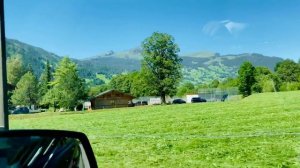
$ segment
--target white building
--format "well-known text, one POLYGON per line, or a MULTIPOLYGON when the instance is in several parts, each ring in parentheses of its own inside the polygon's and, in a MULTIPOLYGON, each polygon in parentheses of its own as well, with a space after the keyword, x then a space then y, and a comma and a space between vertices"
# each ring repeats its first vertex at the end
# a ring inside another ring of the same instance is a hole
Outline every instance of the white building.
POLYGON ((161 98, 150 98, 149 103, 149 105, 152 105, 161 104, 161 98))

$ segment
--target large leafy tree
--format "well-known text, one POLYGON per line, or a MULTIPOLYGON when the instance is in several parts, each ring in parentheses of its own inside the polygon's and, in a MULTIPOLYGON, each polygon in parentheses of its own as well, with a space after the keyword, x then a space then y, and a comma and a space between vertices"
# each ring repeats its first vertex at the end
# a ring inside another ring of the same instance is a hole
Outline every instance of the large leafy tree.
POLYGON ((253 85, 252 90, 252 91, 260 93, 261 92, 271 92, 278 91, 279 89, 280 83, 279 79, 276 74, 271 71, 271 70, 266 67, 260 66, 256 67, 255 68, 255 79, 256 83, 253 85))
POLYGON ((17 55, 15 56, 11 56, 7 61, 7 79, 8 83, 12 84, 12 85, 16 86, 16 85, 24 74, 26 73, 26 71, 22 61, 21 56, 17 55))
POLYGON ((212 81, 211 82, 209 85, 210 88, 218 88, 218 87, 220 83, 221 82, 217 79, 215 79, 212 81))
POLYGON ((111 79, 110 83, 109 83, 112 89, 115 89, 121 91, 125 93, 130 93, 130 91, 132 83, 131 73, 127 73, 129 74, 120 74, 115 76, 111 79))
POLYGON ((221 83, 220 83, 218 87, 222 89, 226 89, 234 87, 238 87, 239 85, 239 83, 238 78, 230 78, 230 77, 226 79, 221 83))
POLYGON ((136 96, 134 97, 147 96, 151 95, 151 91, 153 87, 154 86, 149 86, 147 83, 146 75, 143 74, 145 73, 139 72, 132 72, 131 75, 132 83, 130 91, 131 95, 136 96))
POLYGON ((300 77, 300 65, 296 63, 292 60, 286 59, 288 60, 285 60, 276 64, 275 68, 275 72, 277 73, 279 78, 280 78, 282 82, 298 82, 300 77))
POLYGON ((52 78, 51 69, 49 61, 47 61, 43 72, 40 77, 39 85, 37 86, 39 86, 39 90, 38 94, 39 96, 39 100, 40 104, 41 104, 43 97, 48 91, 50 88, 50 82, 52 78))
POLYGON ((47 103, 55 105, 55 104, 61 107, 69 109, 75 107, 80 101, 86 97, 86 91, 83 79, 80 78, 78 74, 77 65, 69 59, 70 58, 64 57, 59 63, 55 71, 53 76, 54 78, 52 82, 50 82, 50 86, 52 87, 47 93, 44 97, 43 102, 43 103, 47 103))
POLYGON ((187 82, 183 84, 178 88, 177 93, 176 95, 180 97, 184 96, 184 95, 189 93, 192 94, 190 93, 195 93, 197 92, 195 87, 193 83, 189 82, 187 82))
POLYGON ((18 83, 17 82, 16 88, 13 92, 13 94, 11 98, 12 103, 15 105, 23 105, 27 106, 34 105, 37 103, 38 96, 37 93, 38 89, 37 84, 37 80, 33 73, 29 71, 24 75, 21 78, 18 83))
POLYGON ((146 96, 150 95, 150 90, 151 90, 146 83, 146 81, 143 73, 136 71, 135 72, 131 72, 126 74, 120 74, 113 77, 109 84, 112 89, 114 89, 127 93, 129 93, 135 97, 146 96))
POLYGON ((156 95, 161 97, 162 103, 166 103, 165 96, 168 95, 172 96, 176 94, 176 90, 179 83, 180 78, 182 77, 181 70, 181 60, 178 56, 179 48, 177 44, 176 45, 172 36, 164 33, 154 32, 151 36, 145 39, 142 43, 143 54, 142 67, 142 72, 146 77, 146 81, 149 86, 153 87, 152 93, 156 95))
POLYGON ((244 62, 240 67, 238 71, 238 76, 239 84, 238 88, 240 92, 243 96, 243 97, 247 97, 247 96, 251 95, 252 91, 252 87, 255 83, 255 68, 251 63, 247 61, 248 62, 244 62))
POLYGON ((106 91, 110 89, 110 86, 107 84, 104 84, 100 85, 92 86, 89 88, 88 95, 90 97, 91 97, 95 96, 100 93, 106 91))

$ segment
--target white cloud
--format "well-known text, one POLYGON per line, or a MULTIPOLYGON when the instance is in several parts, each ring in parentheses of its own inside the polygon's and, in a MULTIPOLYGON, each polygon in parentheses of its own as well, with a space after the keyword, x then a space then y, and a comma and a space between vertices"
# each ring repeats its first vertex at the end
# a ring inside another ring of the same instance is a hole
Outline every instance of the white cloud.
POLYGON ((202 30, 204 33, 212 36, 216 34, 220 29, 224 28, 231 34, 235 34, 243 30, 247 27, 247 23, 235 22, 228 20, 223 20, 221 21, 213 21, 209 22, 203 26, 202 30))
POLYGON ((202 30, 205 34, 208 34, 212 36, 220 29, 222 25, 221 26, 220 22, 219 22, 214 21, 210 22, 205 25, 204 26, 202 30))
POLYGON ((239 32, 245 29, 247 25, 245 23, 241 23, 229 21, 225 21, 227 22, 223 22, 225 27, 226 27, 229 32, 232 33, 239 32))

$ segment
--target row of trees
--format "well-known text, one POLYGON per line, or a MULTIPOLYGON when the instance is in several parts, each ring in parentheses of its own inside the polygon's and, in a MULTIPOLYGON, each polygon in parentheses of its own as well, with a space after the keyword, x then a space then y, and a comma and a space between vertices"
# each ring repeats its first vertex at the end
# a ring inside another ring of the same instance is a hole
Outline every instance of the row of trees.
POLYGON ((220 81, 216 79, 207 84, 194 84, 190 82, 187 82, 180 85, 177 91, 177 96, 181 97, 187 94, 194 93, 198 93, 200 89, 209 88, 214 88, 225 89, 234 87, 238 87, 240 93, 245 97, 250 95, 253 93, 271 92, 280 91, 285 91, 300 90, 300 63, 297 63, 292 60, 288 59, 278 63, 272 71, 266 67, 260 66, 255 67, 249 62, 244 62, 240 67, 238 71, 238 77, 234 78, 228 78, 224 81, 220 81))
POLYGON ((238 87, 241 94, 245 97, 251 95, 252 92, 266 92, 273 91, 296 90, 300 89, 300 65, 291 60, 286 60, 281 62, 276 65, 274 72, 265 67, 255 67, 249 62, 243 63, 239 69, 237 78, 229 78, 223 81, 214 80, 208 84, 195 85, 191 83, 185 83, 179 86, 182 75, 181 70, 181 60, 178 56, 179 49, 178 45, 174 42, 174 38, 168 34, 156 32, 142 42, 143 58, 141 65, 141 70, 124 74, 120 74, 113 77, 109 84, 104 84, 95 86, 88 88, 84 80, 79 77, 78 72, 77 65, 66 57, 61 60, 55 69, 47 62, 43 72, 38 80, 32 70, 31 65, 25 68, 19 56, 11 57, 8 61, 8 82, 17 88, 9 94, 10 98, 10 103, 14 105, 32 105, 60 107, 71 109, 79 104, 89 96, 93 96, 103 91, 110 89, 116 89, 126 93, 129 93, 136 97, 145 96, 160 96, 163 103, 166 103, 165 96, 182 96, 188 93, 197 93, 200 88, 219 88, 238 87))
POLYGON ((38 80, 30 68, 25 68, 19 56, 11 57, 8 61, 7 68, 8 66, 8 83, 16 86, 15 90, 9 93, 10 100, 10 104, 15 105, 23 105, 25 106, 36 105, 48 107, 50 105, 54 107, 62 107, 70 109, 79 104, 81 100, 85 99, 87 95, 87 92, 85 88, 84 80, 79 77, 77 68, 76 64, 72 62, 69 58, 65 57, 60 61, 55 70, 52 70, 49 62, 47 62, 43 72, 38 80))
MULTIPOLYGON (((26 105, 24 106, 36 105, 48 107, 50 106, 71 109, 82 102, 82 100, 87 99, 87 87, 85 81, 79 77, 76 64, 66 57, 59 62, 55 69, 47 62, 43 72, 38 80, 30 67, 31 66, 25 68, 19 56, 11 57, 8 61, 8 83, 17 86, 15 90, 9 93, 10 97, 10 103, 13 105, 26 105)), ((102 91, 109 89, 115 89, 138 96, 153 95, 162 97, 161 98, 164 104, 166 95, 174 95, 175 93, 181 77, 181 60, 178 56, 179 48, 175 43, 173 37, 167 34, 156 32, 142 42, 143 54, 144 58, 142 62, 142 67, 140 71, 134 72, 128 74, 118 75, 112 79, 109 85, 103 85, 91 87, 89 91, 89 96, 93 96, 102 91)))
MULTIPOLYGON (((300 90, 300 64, 295 62, 291 60, 285 60, 279 63, 278 62, 273 72, 266 67, 260 66, 255 67, 249 62, 244 62, 240 67, 238 71, 238 77, 234 78, 228 78, 224 81, 220 81, 216 79, 210 83, 206 84, 194 84, 190 82, 183 83, 175 89, 175 88, 167 95, 173 96, 175 95, 181 97, 187 94, 197 94, 201 89, 208 88, 216 88, 225 89, 233 87, 238 87, 241 94, 245 97, 250 95, 254 92, 255 93, 269 92, 280 91, 285 91, 300 90)), ((125 74, 121 74, 113 77, 110 83, 106 85, 98 86, 91 89, 90 96, 97 92, 102 91, 109 88, 112 89, 117 89, 127 93, 130 93, 136 97, 153 95, 153 89, 155 89, 151 87, 156 85, 148 85, 146 80, 152 79, 147 77, 146 73, 142 70, 142 71, 133 72, 125 74)))
POLYGON ((244 97, 251 95, 252 92, 256 92, 259 93, 264 92, 285 91, 300 90, 300 64, 288 59, 281 62, 277 63, 275 67, 273 72, 266 67, 254 67, 250 62, 246 62, 242 64, 238 72, 239 76, 238 77, 238 82, 239 90, 244 97))

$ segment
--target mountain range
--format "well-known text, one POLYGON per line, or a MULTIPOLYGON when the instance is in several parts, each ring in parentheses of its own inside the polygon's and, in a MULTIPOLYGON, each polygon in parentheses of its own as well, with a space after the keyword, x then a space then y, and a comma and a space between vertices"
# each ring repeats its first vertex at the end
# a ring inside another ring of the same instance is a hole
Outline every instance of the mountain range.
MULTIPOLYGON (((182 59, 184 81, 189 81, 195 83, 206 83, 216 79, 223 80, 229 77, 236 77, 239 66, 245 61, 249 61, 256 66, 266 66, 272 71, 277 63, 283 60, 282 58, 254 53, 233 54, 225 55, 220 55, 219 53, 209 52, 194 52, 196 53, 183 54, 179 55, 182 59)), ((108 51, 92 57, 88 57, 84 59, 76 59, 72 58, 73 61, 78 64, 78 67, 80 75, 88 80, 99 80, 103 80, 103 76, 108 79, 109 79, 116 74, 138 70, 140 69, 140 63, 142 59, 142 50, 139 48, 118 52, 112 51, 108 51)), ((54 68, 63 57, 47 51, 41 48, 37 47, 12 39, 7 39, 6 47, 7 49, 7 57, 10 57, 14 55, 20 55, 25 65, 31 65, 34 72, 38 77, 42 72, 47 59, 54 68)))

